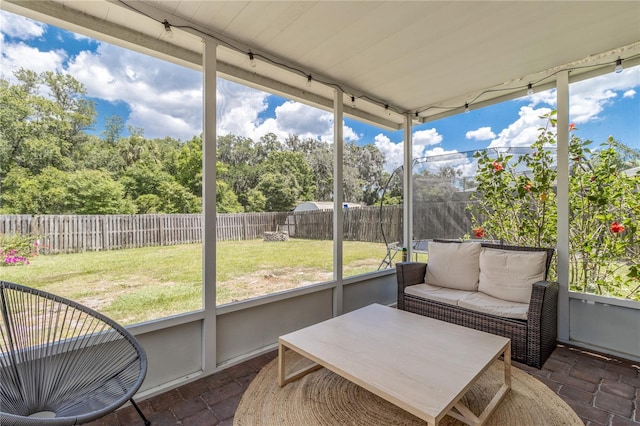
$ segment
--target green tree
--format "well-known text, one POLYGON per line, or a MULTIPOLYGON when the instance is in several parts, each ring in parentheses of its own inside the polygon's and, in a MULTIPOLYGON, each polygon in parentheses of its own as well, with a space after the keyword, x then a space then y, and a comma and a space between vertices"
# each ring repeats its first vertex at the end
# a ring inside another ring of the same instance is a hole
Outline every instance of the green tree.
POLYGON ((120 181, 125 189, 126 196, 134 201, 139 212, 151 212, 150 209, 162 213, 192 213, 201 211, 201 199, 190 192, 176 181, 174 177, 161 169, 160 165, 153 162, 137 162, 126 169, 120 181), (159 204, 147 195, 155 195, 160 199, 159 204))
POLYGON ((162 201, 158 195, 154 194, 145 194, 140 196, 135 200, 136 212, 139 214, 153 214, 162 212, 162 201))
POLYGON ((87 141, 79 145, 74 154, 73 160, 75 167, 81 169, 83 168, 97 170, 107 170, 114 178, 119 176, 123 171, 125 166, 124 161, 118 152, 115 146, 94 136, 89 136, 87 141))
POLYGON ((131 214, 136 212, 131 199, 125 198, 124 189, 120 183, 112 179, 108 172, 100 170, 92 170, 82 169, 68 174, 67 190, 69 200, 67 204, 68 211, 63 213, 95 215, 131 214))
MULTIPOLYGON (((171 137, 164 137, 151 140, 146 140, 146 148, 141 159, 144 161, 151 161, 161 166, 164 171, 175 176, 178 172, 177 165, 177 160, 180 153, 185 144, 191 144, 191 141, 185 143, 171 137)), ((200 153, 202 149, 200 140, 200 153)))
POLYGON ((238 198, 227 183, 222 181, 216 181, 216 211, 219 213, 239 213, 243 211, 243 206, 238 202, 238 198))
POLYGON ((267 172, 262 175, 257 188, 265 197, 265 210, 273 212, 285 212, 293 209, 299 199, 298 197, 299 191, 295 182, 292 176, 276 172, 267 172))
MULTIPOLYGON (((262 165, 261 172, 263 175, 260 180, 261 183, 265 174, 279 174, 285 177, 294 194, 296 201, 306 201, 312 199, 314 192, 314 184, 313 173, 306 160, 303 153, 288 151, 274 151, 269 154, 266 160, 262 165)), ((268 192, 261 190, 268 200, 272 195, 268 192)))
MULTIPOLYGON (((349 185, 354 188, 354 194, 348 194, 345 187, 345 200, 352 201, 362 202, 368 205, 376 204, 379 198, 384 182, 383 176, 385 159, 384 156, 375 145, 368 145, 360 146, 351 142, 345 145, 345 180, 348 175, 355 181, 349 185), (354 173, 347 173, 350 168, 355 168, 354 173)), ((347 187, 347 181, 344 186, 347 187)))
POLYGON ((8 81, 2 79, 0 82, 0 179, 4 178, 15 161, 15 157, 20 153, 22 141, 28 137, 29 133, 29 123, 28 119, 31 113, 31 109, 25 99, 29 94, 28 89, 20 85, 10 85, 8 81))
POLYGON ((140 161, 144 156, 144 152, 146 148, 147 142, 143 135, 143 130, 139 129, 136 129, 129 127, 130 136, 118 140, 116 147, 124 163, 125 167, 131 166, 135 163, 140 161))
POLYGON ((117 115, 113 115, 106 118, 105 123, 104 129, 102 133, 103 139, 107 144, 115 145, 120 138, 123 130, 124 130, 124 125, 123 121, 121 117, 117 115))
POLYGON ((33 173, 37 173, 48 167, 54 167, 63 170, 72 170, 74 166, 69 157, 65 155, 57 139, 54 135, 43 135, 36 137, 28 137, 22 140, 20 153, 15 156, 15 160, 20 166, 29 168, 33 173))
POLYGON ((86 136, 84 129, 92 125, 96 115, 94 103, 85 98, 86 90, 83 84, 78 81, 71 75, 46 71, 40 75, 53 98, 53 102, 43 102, 43 111, 49 114, 40 116, 47 119, 47 124, 52 124, 57 129, 53 132, 58 135, 61 140, 67 140, 74 148, 79 143, 85 140, 86 136))
POLYGON ((38 74, 33 71, 21 69, 14 73, 18 83, 12 85, 3 79, 0 85, 0 154, 0 178, 6 175, 11 167, 18 166, 28 169, 35 174, 50 166, 63 170, 72 170, 75 164, 70 160, 75 149, 88 138, 84 129, 92 125, 95 117, 95 111, 93 103, 85 98, 86 91, 82 84, 69 75, 59 73, 45 72, 38 74))
POLYGON ((413 197, 415 203, 438 202, 449 201, 454 199, 455 194, 459 192, 456 182, 462 174, 461 170, 457 170, 450 166, 441 166, 438 172, 431 172, 425 169, 417 175, 413 177, 414 183, 413 197))
MULTIPOLYGON (((218 169, 217 178, 222 180, 229 184, 232 190, 237 196, 239 201, 243 206, 247 206, 247 193, 258 185, 258 181, 260 170, 260 166, 266 157, 263 157, 265 154, 259 150, 251 139, 229 135, 218 137, 217 144, 217 159, 220 163, 225 165, 225 169, 218 169)), ((259 145, 263 151, 266 144, 262 143, 259 145)), ((267 138, 268 143, 274 143, 272 138, 267 138)))
POLYGON ((175 172, 176 180, 196 196, 202 196, 202 137, 194 137, 182 146, 176 157, 175 164, 175 172))
POLYGON ((34 177, 28 169, 18 166, 11 168, 3 182, 1 197, 2 203, 2 211, 6 214, 53 214, 68 212, 68 201, 67 174, 53 167, 46 168, 39 174, 34 177))
POLYGON ((45 168, 42 172, 36 175, 31 175, 27 169, 19 167, 13 167, 4 181, 2 196, 3 212, 11 214, 107 214, 134 213, 134 207, 130 200, 124 197, 124 188, 105 171, 91 170, 84 169, 73 172, 66 172, 50 167, 45 168))
POLYGON ((310 147, 306 155, 307 161, 313 172, 314 180, 314 194, 313 199, 320 201, 328 201, 332 199, 333 189, 333 151, 331 145, 319 141, 309 140, 310 147))
POLYGON ((380 197, 377 203, 384 205, 399 205, 403 203, 402 173, 402 167, 401 167, 392 173, 384 172, 383 175, 383 179, 385 183, 382 188, 380 197))
POLYGON ((181 185, 173 179, 164 179, 166 180, 161 180, 157 189, 157 194, 161 201, 161 211, 164 213, 197 213, 202 211, 201 199, 192 194, 181 185))
MULTIPOLYGON (((231 188, 229 184, 220 179, 216 179, 216 211, 219 213, 238 213, 243 211, 243 207, 238 200, 238 198, 231 188)), ((218 173, 226 174, 228 165, 218 162, 216 168, 218 173)))
POLYGON ((155 163, 137 162, 126 168, 120 180, 126 191, 127 196, 134 200, 142 195, 149 194, 156 194, 161 182, 167 180, 173 180, 173 177, 162 171, 160 167, 155 163))
POLYGON ((217 138, 217 160, 229 165, 234 166, 241 164, 255 165, 259 163, 254 143, 252 139, 228 134, 217 138))
POLYGON ((266 205, 267 199, 261 191, 257 189, 250 189, 247 194, 247 204, 245 208, 247 212, 261 212, 266 210, 266 205))
POLYGON ((259 142, 256 145, 256 161, 261 162, 265 160, 271 152, 278 151, 282 151, 284 148, 283 144, 278 140, 276 135, 272 133, 268 133, 260 138, 259 142))

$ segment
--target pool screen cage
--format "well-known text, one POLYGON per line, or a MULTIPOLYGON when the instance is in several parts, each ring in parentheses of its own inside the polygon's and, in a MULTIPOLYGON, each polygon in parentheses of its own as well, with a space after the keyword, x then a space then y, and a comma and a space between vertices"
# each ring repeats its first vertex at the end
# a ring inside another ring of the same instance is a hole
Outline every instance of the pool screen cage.
MULTIPOLYGON (((476 202, 474 195, 476 188, 476 173, 478 169, 478 160, 477 155, 485 153, 489 159, 510 156, 509 170, 516 174, 526 174, 531 173, 524 164, 516 161, 523 155, 532 153, 531 148, 519 147, 503 147, 470 151, 446 153, 421 157, 412 160, 413 237, 411 242, 412 252, 416 255, 422 253, 426 254, 428 250, 428 241, 435 239, 464 239, 471 238, 472 228, 471 210, 476 202)), ((383 240, 387 247, 387 252, 378 269, 390 268, 401 259, 403 248, 409 247, 402 239, 402 224, 392 223, 385 209, 389 199, 398 197, 402 200, 404 166, 400 166, 392 172, 383 190, 380 203, 380 228, 383 240)), ((555 149, 549 148, 550 152, 555 156, 555 149)))

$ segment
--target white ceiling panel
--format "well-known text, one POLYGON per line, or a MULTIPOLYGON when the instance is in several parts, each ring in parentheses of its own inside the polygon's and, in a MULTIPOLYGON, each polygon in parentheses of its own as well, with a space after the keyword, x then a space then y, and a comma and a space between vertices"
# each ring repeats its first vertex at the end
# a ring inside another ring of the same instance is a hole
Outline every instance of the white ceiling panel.
POLYGON ((289 30, 289 26, 297 22, 309 9, 313 8, 314 2, 274 2, 267 8, 261 7, 257 7, 252 3, 248 4, 243 13, 238 15, 229 25, 225 26, 224 30, 233 33, 242 34, 242 38, 246 43, 258 45, 269 46, 282 33, 289 30))

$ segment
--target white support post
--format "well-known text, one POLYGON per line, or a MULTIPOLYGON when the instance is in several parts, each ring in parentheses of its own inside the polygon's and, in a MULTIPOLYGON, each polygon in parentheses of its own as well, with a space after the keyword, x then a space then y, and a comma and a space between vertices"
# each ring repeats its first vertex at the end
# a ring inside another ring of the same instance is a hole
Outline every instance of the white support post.
POLYGON ((333 315, 336 316, 343 314, 343 244, 344 222, 343 201, 344 203, 343 184, 343 163, 344 159, 343 126, 343 94, 341 90, 336 89, 334 92, 334 182, 333 186, 334 200, 333 225, 334 269, 334 279, 337 283, 333 293, 333 315))
POLYGON ((569 187, 569 153, 568 149, 569 141, 569 71, 559 72, 556 79, 557 91, 557 212, 557 247, 559 292, 558 307, 558 337, 560 341, 568 342, 570 338, 569 295, 569 187))
POLYGON ((403 185, 403 239, 402 243, 403 247, 407 247, 407 259, 412 259, 413 224, 413 201, 412 196, 413 192, 412 169, 413 156, 412 155, 412 117, 408 113, 405 118, 404 129, 404 152, 403 185))
POLYGON ((203 40, 203 47, 203 179, 203 220, 204 224, 202 258, 203 300, 204 318, 202 336, 202 368, 205 373, 212 373, 216 368, 216 227, 216 121, 217 45, 211 41, 203 40))

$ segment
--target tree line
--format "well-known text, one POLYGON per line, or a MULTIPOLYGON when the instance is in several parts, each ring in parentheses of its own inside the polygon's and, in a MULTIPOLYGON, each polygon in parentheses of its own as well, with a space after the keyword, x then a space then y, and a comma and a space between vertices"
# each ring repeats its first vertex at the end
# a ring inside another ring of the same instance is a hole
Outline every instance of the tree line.
MULTIPOLYGON (((128 136, 123 136, 125 125, 119 116, 108 117, 100 137, 87 132, 95 123, 97 114, 94 102, 86 96, 86 88, 72 76, 48 71, 42 73, 21 69, 14 73, 16 82, 0 79, 0 214, 107 214, 196 213, 201 211, 202 185, 202 136, 194 136, 186 142, 169 137, 153 139, 145 138, 143 129, 127 127, 128 136)), ((281 142, 274 134, 266 134, 258 140, 234 135, 217 137, 216 204, 219 213, 278 211, 289 211, 302 201, 329 201, 333 199, 333 149, 332 144, 291 135, 281 142)), ((344 200, 369 205, 378 204, 389 175, 384 169, 384 155, 373 145, 359 146, 353 143, 344 143, 344 200)), ((385 193, 385 204, 400 203, 401 189, 397 187, 385 193)))

